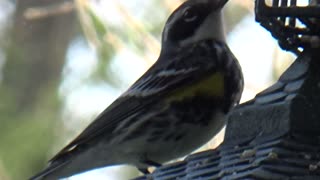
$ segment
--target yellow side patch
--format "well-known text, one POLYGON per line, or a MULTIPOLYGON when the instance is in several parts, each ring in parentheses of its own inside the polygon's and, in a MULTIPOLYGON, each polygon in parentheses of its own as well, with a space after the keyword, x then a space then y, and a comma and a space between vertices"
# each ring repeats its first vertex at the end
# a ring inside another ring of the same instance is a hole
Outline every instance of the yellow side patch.
POLYGON ((179 101, 189 97, 193 97, 196 95, 200 95, 215 96, 220 97, 224 95, 224 77, 222 73, 218 72, 211 75, 199 81, 192 84, 187 87, 180 88, 176 90, 169 96, 168 101, 179 101))

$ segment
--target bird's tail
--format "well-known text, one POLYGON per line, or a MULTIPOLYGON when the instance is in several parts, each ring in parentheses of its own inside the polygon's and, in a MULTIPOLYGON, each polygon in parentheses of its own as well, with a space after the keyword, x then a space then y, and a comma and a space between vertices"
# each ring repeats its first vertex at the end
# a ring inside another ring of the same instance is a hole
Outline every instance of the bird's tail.
POLYGON ((55 180, 72 176, 92 169, 106 166, 111 165, 122 164, 120 163, 115 163, 114 159, 110 155, 107 159, 105 158, 106 154, 104 151, 100 153, 92 150, 85 151, 70 151, 63 155, 58 158, 53 158, 49 164, 47 168, 42 171, 29 179, 30 180, 55 180), (102 156, 104 158, 98 158, 102 156))
POLYGON ((68 164, 69 161, 66 161, 62 162, 56 162, 49 164, 49 166, 42 171, 30 178, 28 179, 31 180, 50 180, 57 179, 60 177, 56 177, 52 174, 57 171, 58 171, 58 169, 62 168, 67 164, 68 164))

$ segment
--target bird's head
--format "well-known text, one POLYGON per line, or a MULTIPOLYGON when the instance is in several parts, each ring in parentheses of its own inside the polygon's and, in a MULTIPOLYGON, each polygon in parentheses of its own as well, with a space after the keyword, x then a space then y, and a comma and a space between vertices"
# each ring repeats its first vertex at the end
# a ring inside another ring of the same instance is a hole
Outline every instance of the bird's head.
POLYGON ((225 39, 223 24, 222 19, 222 13, 221 11, 223 7, 228 0, 188 0, 175 10, 170 16, 167 21, 163 31, 162 38, 162 50, 169 51, 173 49, 179 49, 202 40, 209 39, 215 39, 220 41, 224 41, 225 39))

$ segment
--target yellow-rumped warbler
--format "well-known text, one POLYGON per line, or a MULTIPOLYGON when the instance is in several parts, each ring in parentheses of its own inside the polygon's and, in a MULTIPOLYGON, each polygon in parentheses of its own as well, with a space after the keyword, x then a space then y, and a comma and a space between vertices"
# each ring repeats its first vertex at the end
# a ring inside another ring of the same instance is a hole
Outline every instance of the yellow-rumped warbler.
POLYGON ((178 9, 174 11, 167 21, 162 36, 162 49, 159 57, 155 64, 124 93, 96 118, 79 136, 52 158, 48 167, 31 179, 55 179, 69 176, 92 169, 109 165, 124 164, 132 164, 146 174, 148 166, 156 166, 173 159, 185 156, 211 139, 225 124, 225 118, 230 109, 238 103, 243 89, 243 79, 241 69, 237 61, 225 43, 221 9, 228 0, 189 0, 181 5, 178 9))

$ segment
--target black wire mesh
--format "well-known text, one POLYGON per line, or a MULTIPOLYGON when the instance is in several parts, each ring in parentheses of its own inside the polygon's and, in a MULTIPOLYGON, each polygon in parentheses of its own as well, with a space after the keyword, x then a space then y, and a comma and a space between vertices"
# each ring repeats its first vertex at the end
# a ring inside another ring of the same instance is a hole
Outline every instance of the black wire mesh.
POLYGON ((303 49, 308 48, 320 47, 320 0, 312 0, 305 6, 298 6, 297 4, 300 0, 273 0, 271 4, 268 6, 266 0, 256 0, 255 12, 256 14, 256 20, 264 27, 271 32, 272 36, 277 39, 281 48, 291 51, 297 54, 299 54, 303 49))

